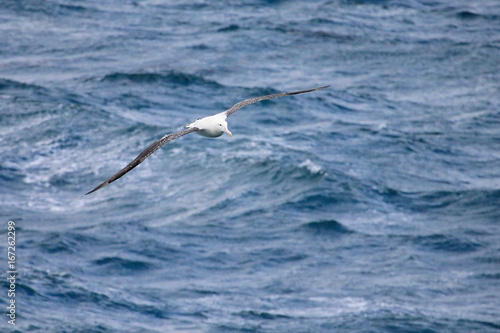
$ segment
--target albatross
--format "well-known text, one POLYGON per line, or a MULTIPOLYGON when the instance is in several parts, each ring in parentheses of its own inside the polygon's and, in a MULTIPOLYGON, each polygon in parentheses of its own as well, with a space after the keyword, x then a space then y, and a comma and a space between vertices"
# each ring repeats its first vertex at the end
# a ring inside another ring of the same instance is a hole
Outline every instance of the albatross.
POLYGON ((281 97, 300 94, 324 89, 329 87, 329 85, 315 88, 297 91, 280 93, 250 98, 237 103, 225 111, 214 115, 201 118, 185 126, 187 129, 165 135, 142 151, 135 159, 122 169, 89 192, 86 195, 90 194, 106 186, 120 178, 143 162, 147 158, 164 145, 171 141, 187 134, 195 132, 202 136, 214 138, 222 136, 225 133, 232 137, 232 134, 229 130, 226 118, 245 106, 265 100, 281 97))

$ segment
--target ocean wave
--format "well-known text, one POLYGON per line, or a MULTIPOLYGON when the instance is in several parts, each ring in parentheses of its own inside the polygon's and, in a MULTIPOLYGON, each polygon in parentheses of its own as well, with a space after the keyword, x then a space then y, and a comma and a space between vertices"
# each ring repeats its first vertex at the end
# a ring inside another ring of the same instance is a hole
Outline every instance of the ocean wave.
POLYGON ((331 189, 316 189, 312 188, 304 192, 304 191, 297 193, 297 195, 290 199, 285 203, 281 205, 282 208, 296 212, 309 213, 320 210, 323 211, 336 206, 344 204, 351 205, 355 204, 357 201, 353 193, 344 193, 340 191, 336 191, 331 189))
MULTIPOLYGON (((40 294, 35 287, 29 285, 30 281, 27 279, 23 279, 19 280, 20 279, 16 280, 16 290, 15 292, 19 295, 23 295, 20 297, 27 297, 40 296, 40 294)), ((0 286, 4 290, 9 290, 10 286, 10 282, 6 279, 2 279, 0 282, 0 286)))
POLYGON ((239 316, 243 318, 250 319, 262 319, 266 320, 283 319, 288 319, 292 318, 292 317, 285 315, 280 314, 278 313, 274 313, 262 311, 250 310, 245 310, 247 311, 242 311, 236 314, 239 316))
MULTIPOLYGON (((453 8, 448 11, 454 12, 453 13, 453 15, 457 18, 461 20, 466 21, 476 20, 480 19, 488 21, 494 21, 498 20, 500 16, 498 14, 490 13, 479 13, 472 10, 461 10, 461 8, 453 8)), ((444 10, 447 11, 449 10, 444 10)))
POLYGON ((141 240, 136 244, 135 243, 130 252, 133 253, 150 258, 162 260, 169 261, 180 256, 183 252, 179 249, 157 241, 153 239, 147 239, 141 240))
POLYGON ((92 262, 97 266, 97 270, 105 274, 125 274, 138 273, 148 271, 154 268, 155 266, 154 264, 141 260, 137 260, 127 259, 115 256, 111 257, 105 257, 97 259, 92 262))
POLYGON ((444 211, 453 216, 466 216, 470 214, 477 216, 496 218, 500 217, 500 214, 497 209, 500 204, 500 190, 496 189, 475 189, 445 190, 410 192, 402 191, 392 188, 387 188, 383 194, 387 201, 393 203, 402 208, 409 209, 421 212, 444 211))
POLYGON ((73 12, 81 12, 88 11, 90 8, 79 5, 61 4, 52 1, 36 2, 28 2, 7 0, 2 2, 0 8, 9 9, 15 11, 19 15, 44 15, 52 17, 56 16, 61 15, 61 16, 70 14, 73 12))
POLYGON ((67 232, 63 233, 57 232, 53 232, 48 234, 41 240, 37 244, 41 250, 50 253, 57 253, 61 252, 72 253, 76 253, 85 248, 95 246, 99 244, 99 240, 95 237, 75 232, 67 232))
POLYGON ((107 295, 103 292, 99 292, 93 291, 83 287, 72 285, 66 285, 68 286, 50 289, 46 290, 46 295, 52 297, 60 302, 62 301, 67 304, 83 304, 81 303, 98 304, 106 308, 112 308, 117 307, 118 303, 114 301, 111 297, 107 295))
POLYGON ((226 26, 217 30, 219 32, 231 32, 236 31, 240 29, 241 29, 239 25, 235 24, 231 24, 231 25, 226 26))
POLYGON ((353 231, 342 224, 334 220, 321 220, 319 221, 315 221, 306 223, 302 225, 302 228, 315 234, 328 235, 335 235, 350 234, 355 232, 353 231))
POLYGON ((433 234, 426 236, 418 236, 413 238, 412 241, 414 244, 424 249, 432 251, 440 251, 462 253, 468 253, 476 251, 482 247, 479 243, 469 240, 458 238, 454 236, 442 234, 433 234))
POLYGON ((251 252, 250 255, 255 258, 259 258, 262 259, 258 261, 258 265, 270 266, 274 266, 285 263, 300 262, 307 258, 308 256, 302 253, 297 253, 290 249, 284 248, 266 248, 261 249, 257 250, 251 252))
POLYGON ((166 83, 182 85, 198 85, 216 87, 221 87, 222 85, 213 80, 206 79, 204 76, 182 72, 170 71, 165 73, 143 72, 130 73, 122 72, 118 72, 107 74, 99 79, 99 81, 116 83, 118 82, 125 83, 129 82, 134 83, 138 83, 159 84, 166 83))
POLYGON ((310 174, 311 175, 322 175, 326 173, 326 171, 320 166, 311 161, 311 160, 308 159, 298 165, 300 167, 302 167, 306 169, 310 174))
POLYGON ((18 89, 22 90, 26 89, 31 90, 46 90, 43 87, 35 84, 26 83, 18 81, 8 79, 0 78, 0 90, 5 90, 18 89))
POLYGON ((22 180, 23 176, 23 175, 20 169, 16 167, 12 167, 5 165, 2 163, 0 163, 0 181, 5 184, 3 187, 8 186, 14 185, 18 183, 22 180))

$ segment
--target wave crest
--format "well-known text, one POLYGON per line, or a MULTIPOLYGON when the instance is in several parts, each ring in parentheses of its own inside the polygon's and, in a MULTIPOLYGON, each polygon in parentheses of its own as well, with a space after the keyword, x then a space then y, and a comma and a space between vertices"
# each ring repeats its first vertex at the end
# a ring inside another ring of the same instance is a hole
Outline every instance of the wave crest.
POLYGON ((339 234, 337 235, 346 234, 350 234, 354 232, 337 221, 332 219, 333 220, 325 220, 315 221, 303 224, 302 227, 308 231, 312 232, 316 234, 339 234))
POLYGON ((193 84, 200 85, 204 85, 221 86, 218 82, 204 78, 204 76, 174 71, 170 71, 166 73, 143 72, 133 73, 114 72, 116 73, 107 74, 99 80, 105 82, 114 82, 112 83, 120 82, 127 83, 125 82, 142 83, 168 83, 184 85, 189 85, 193 84))

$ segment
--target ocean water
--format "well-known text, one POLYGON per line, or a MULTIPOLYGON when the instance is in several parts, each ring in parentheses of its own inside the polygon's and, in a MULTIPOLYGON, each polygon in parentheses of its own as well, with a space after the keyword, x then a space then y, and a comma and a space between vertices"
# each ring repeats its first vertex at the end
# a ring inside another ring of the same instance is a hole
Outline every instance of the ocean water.
POLYGON ((5 0, 0 3, 0 240, 2 276, 7 277, 7 223, 16 222, 16 326, 8 324, 9 280, 0 280, 0 305, 4 309, 0 332, 500 332, 500 2, 455 0, 181 1, 78 1, 60 0, 34 1, 5 0), (234 137, 206 138, 193 134, 172 141, 124 177, 92 195, 83 195, 133 160, 150 143, 200 117, 221 112, 240 100, 266 94, 331 84, 326 90, 267 101, 246 107, 227 119, 234 137))

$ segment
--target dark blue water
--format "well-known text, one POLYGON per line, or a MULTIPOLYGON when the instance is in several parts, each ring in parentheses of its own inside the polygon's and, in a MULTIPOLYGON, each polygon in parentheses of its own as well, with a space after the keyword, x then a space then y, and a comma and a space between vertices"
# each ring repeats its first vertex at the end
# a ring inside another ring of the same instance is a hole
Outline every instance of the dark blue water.
MULTIPOLYGON (((0 331, 38 332, 500 332, 500 2, 456 0, 210 1, 4 1, 0 2, 0 200, 2 276, 7 276, 7 221, 16 222, 17 307, 15 328, 5 315, 0 321, 0 331), (305 89, 331 83, 330 89, 253 104, 227 119, 234 136, 209 139, 192 134, 169 143, 122 179, 89 196, 83 195, 134 159, 150 143, 200 117, 220 112, 242 99, 289 90, 305 89)), ((5 310, 9 283, 1 280, 0 304, 5 310)))

